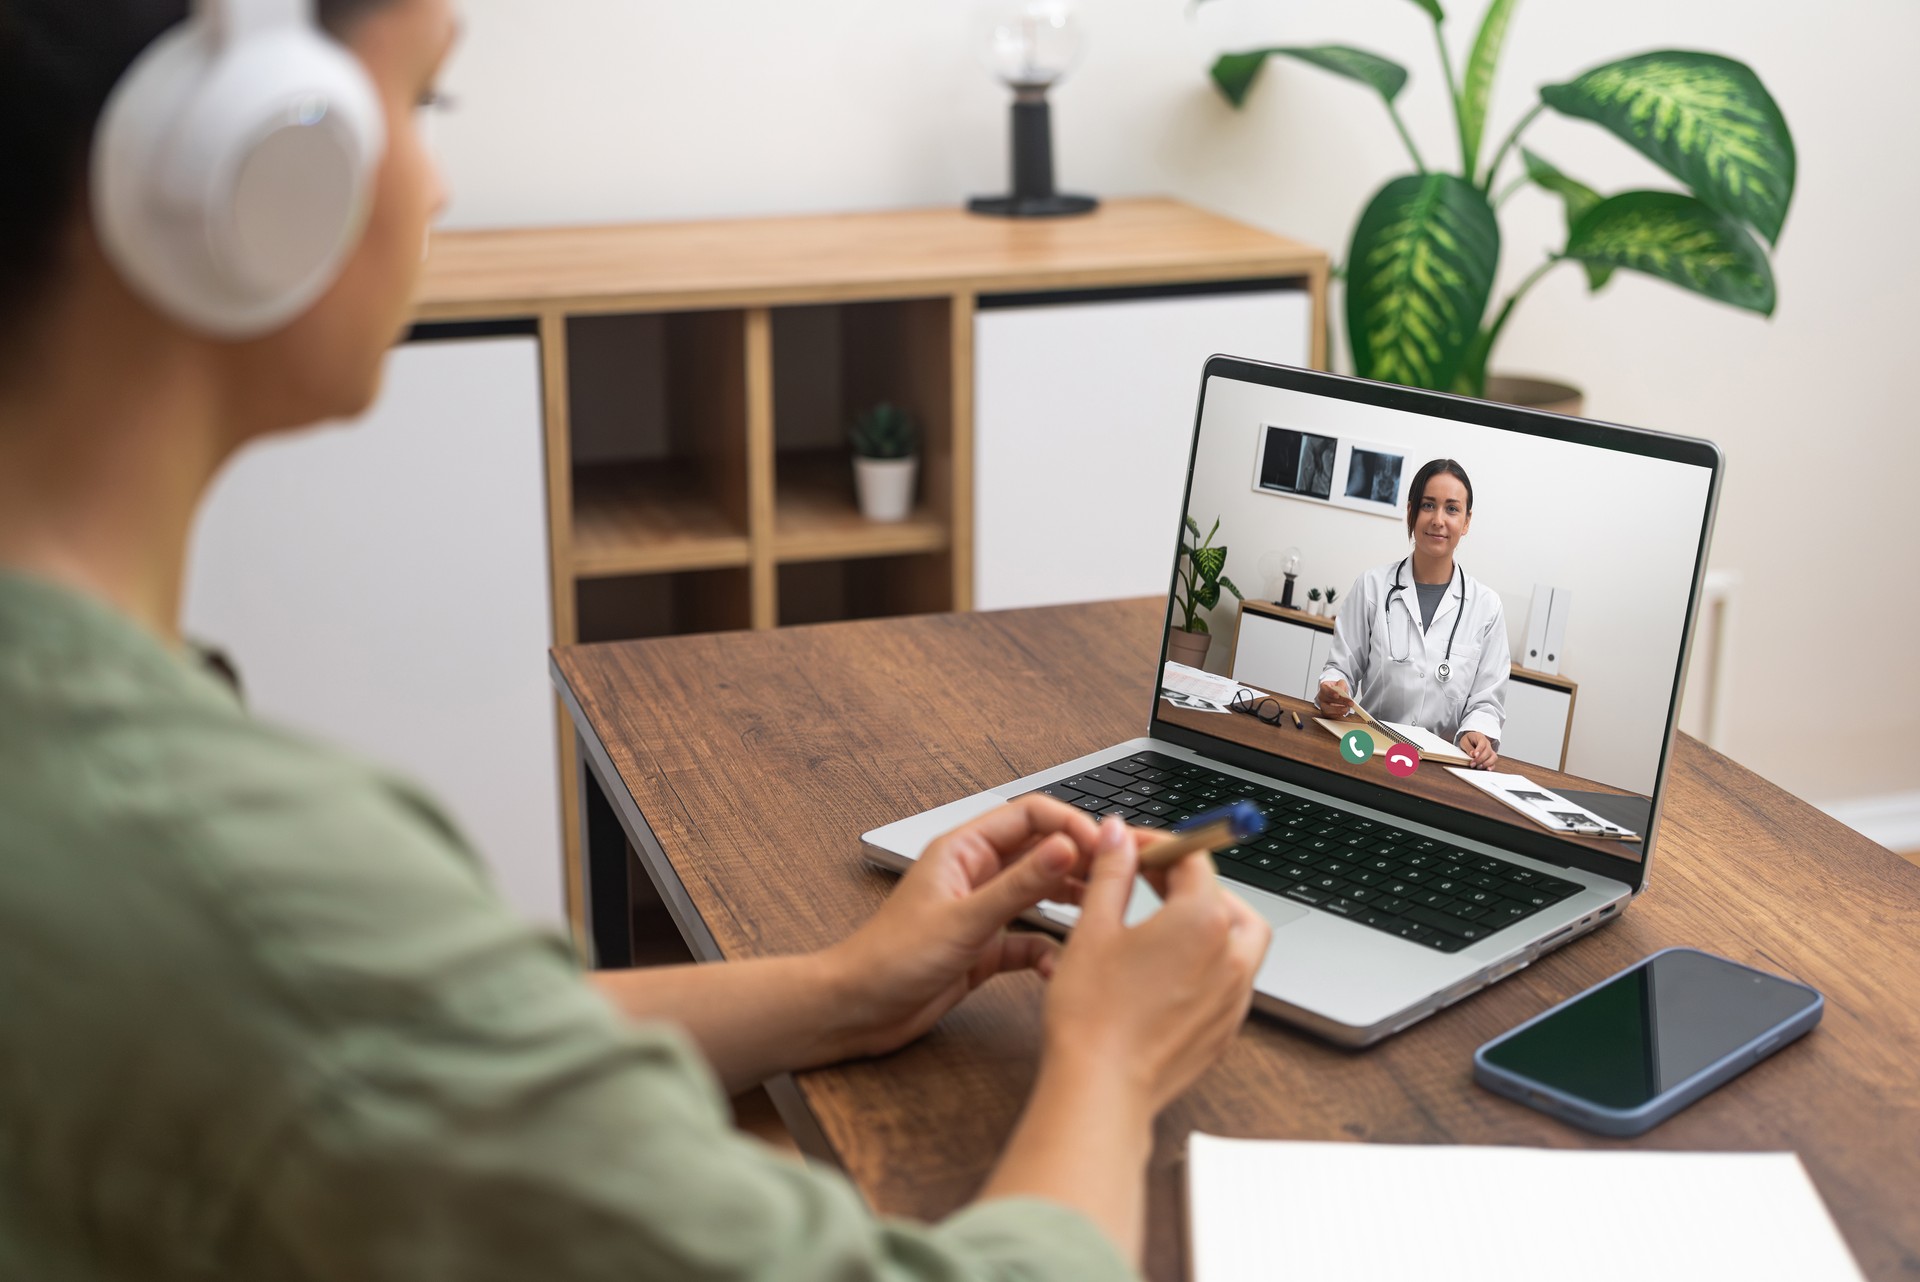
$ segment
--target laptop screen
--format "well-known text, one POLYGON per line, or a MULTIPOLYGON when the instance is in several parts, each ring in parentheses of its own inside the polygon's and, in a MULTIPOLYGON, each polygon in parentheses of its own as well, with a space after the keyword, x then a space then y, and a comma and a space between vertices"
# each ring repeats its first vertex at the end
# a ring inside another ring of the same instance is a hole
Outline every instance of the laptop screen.
POLYGON ((1218 357, 1208 365, 1186 499, 1185 551, 1177 561, 1153 732, 1273 774, 1525 853, 1552 850, 1588 867, 1643 859, 1650 840, 1716 490, 1718 455, 1710 444, 1218 357))

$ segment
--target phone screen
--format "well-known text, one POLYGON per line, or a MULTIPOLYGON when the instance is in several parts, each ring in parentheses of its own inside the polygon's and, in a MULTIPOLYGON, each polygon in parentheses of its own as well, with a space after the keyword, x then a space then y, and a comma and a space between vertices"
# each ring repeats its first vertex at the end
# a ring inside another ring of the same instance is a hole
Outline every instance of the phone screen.
POLYGON ((1483 1057, 1493 1065, 1601 1107, 1628 1110, 1644 1105, 1724 1056, 1747 1045, 1817 1000, 1813 994, 1800 987, 1694 951, 1673 951, 1650 959, 1562 1010, 1486 1051, 1483 1057))

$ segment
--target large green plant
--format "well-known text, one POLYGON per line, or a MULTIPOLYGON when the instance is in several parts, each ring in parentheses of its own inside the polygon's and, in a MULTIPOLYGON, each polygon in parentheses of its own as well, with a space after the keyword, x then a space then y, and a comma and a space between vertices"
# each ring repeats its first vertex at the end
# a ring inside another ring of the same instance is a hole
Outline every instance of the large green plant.
POLYGON ((1207 634, 1210 628, 1201 613, 1218 605, 1223 586, 1237 599, 1244 599, 1242 593, 1223 572, 1229 550, 1224 546, 1212 546, 1212 540, 1219 530, 1218 518, 1203 539, 1197 522, 1189 515, 1185 522, 1191 541, 1183 538, 1178 569, 1180 577, 1175 589, 1175 606, 1183 615, 1182 629, 1190 633, 1207 634))
POLYGON ((1548 86, 1481 167, 1492 83, 1516 0, 1491 0, 1459 76, 1447 53, 1441 0, 1413 0, 1432 21, 1455 118, 1460 156, 1458 172, 1428 168, 1394 105, 1409 72, 1389 59, 1347 46, 1273 47, 1223 55, 1212 68, 1213 82, 1236 108, 1243 105, 1269 57, 1293 58, 1369 86, 1380 96, 1408 149, 1416 172, 1391 179, 1372 199, 1358 222, 1344 267, 1348 332, 1357 374, 1406 385, 1484 395, 1491 354, 1520 300, 1554 265, 1582 263, 1590 290, 1598 291, 1618 268, 1646 273, 1721 302, 1770 316, 1777 300, 1769 255, 1753 234, 1776 246, 1793 193, 1796 163, 1792 136, 1774 100, 1748 66, 1714 54, 1671 50, 1641 54, 1597 67, 1563 84, 1548 86), (1638 150, 1686 186, 1687 193, 1637 189, 1605 197, 1517 143, 1528 126, 1546 109, 1598 124, 1638 150), (1496 210, 1528 183, 1559 197, 1565 205, 1567 239, 1499 307, 1490 308, 1502 244, 1496 210), (1501 170, 1516 150, 1519 173, 1503 184, 1501 170))

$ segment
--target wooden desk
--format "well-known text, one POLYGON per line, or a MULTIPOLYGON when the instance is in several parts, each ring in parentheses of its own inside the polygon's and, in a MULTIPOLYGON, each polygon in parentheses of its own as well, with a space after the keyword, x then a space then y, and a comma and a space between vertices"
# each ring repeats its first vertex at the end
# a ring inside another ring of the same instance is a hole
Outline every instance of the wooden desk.
MULTIPOLYGON (((1256 1017, 1221 1064, 1160 1120, 1151 1172, 1150 1277, 1184 1277, 1180 1156, 1188 1132, 1327 1140, 1799 1152, 1863 1268, 1873 1277, 1913 1276, 1920 1262, 1920 871, 1692 740, 1679 748, 1650 892, 1614 925, 1369 1051, 1350 1053, 1256 1017), (1469 1055, 1479 1043, 1660 947, 1687 943, 1802 979, 1824 991, 1830 1006, 1822 1028, 1638 1141, 1587 1136, 1472 1085, 1469 1055)), ((604 922, 625 915, 628 837, 698 956, 741 958, 815 948, 843 936, 879 904, 893 881, 859 862, 860 831, 1140 733, 1157 652, 1161 601, 965 616, 930 616, 758 634, 734 633, 558 650, 554 665, 589 767, 590 888, 604 922)), ((1013 1123, 1033 1077, 1043 988, 1033 976, 996 980, 920 1042, 887 1059, 819 1071, 774 1086, 784 1119, 812 1154, 841 1164, 879 1212, 937 1219, 972 1196, 1013 1123)), ((1611 1222, 1632 1231, 1626 1199, 1611 1222)))

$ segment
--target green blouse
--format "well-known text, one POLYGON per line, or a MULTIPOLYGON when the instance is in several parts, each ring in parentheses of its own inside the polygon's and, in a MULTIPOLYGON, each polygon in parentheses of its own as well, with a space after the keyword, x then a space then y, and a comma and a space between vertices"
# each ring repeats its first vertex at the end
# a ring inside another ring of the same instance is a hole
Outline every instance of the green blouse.
POLYGON ((82 1282, 110 1279, 337 1279, 355 1282, 811 1279, 1099 1279, 1131 1276, 1109 1242, 1081 1215, 1039 1200, 989 1202, 933 1227, 876 1219, 842 1177, 779 1157, 733 1129, 718 1085, 677 1029, 628 1022, 582 978, 564 942, 515 918, 495 895, 471 849, 438 808, 406 782, 248 716, 229 687, 104 605, 48 585, 0 573, 0 1278, 82 1282))

